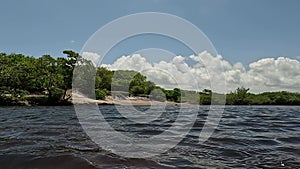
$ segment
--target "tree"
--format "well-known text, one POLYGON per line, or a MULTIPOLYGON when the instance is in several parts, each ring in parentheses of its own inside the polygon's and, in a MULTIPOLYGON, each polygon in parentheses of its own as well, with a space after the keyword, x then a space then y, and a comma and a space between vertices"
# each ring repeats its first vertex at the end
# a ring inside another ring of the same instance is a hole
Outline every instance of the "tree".
POLYGON ((52 86, 58 88, 62 86, 64 82, 63 83, 64 78, 62 74, 59 72, 57 60, 56 60, 52 57, 49 55, 43 55, 42 57, 37 60, 37 67, 39 74, 37 77, 37 82, 42 88, 46 88, 49 93, 52 86))
POLYGON ((130 94, 134 95, 132 96, 137 96, 143 94, 144 94, 144 88, 141 86, 136 85, 136 86, 131 87, 130 92, 130 94))
POLYGON ((104 100, 108 93, 109 92, 105 89, 95 89, 95 93, 97 101, 98 99, 103 100, 104 100))
MULTIPOLYGON (((64 94, 62 98, 65 100, 69 99, 70 98, 65 98, 66 96, 67 90, 72 88, 72 84, 73 72, 76 66, 78 66, 77 72, 75 73, 83 73, 88 76, 81 76, 79 77, 84 77, 88 79, 89 79, 89 75, 90 76, 93 76, 93 71, 92 69, 94 68, 91 62, 91 61, 86 60, 83 58, 77 53, 70 50, 66 50, 62 52, 67 55, 67 58, 58 58, 57 61, 59 69, 59 73, 63 75, 64 79, 62 85, 61 84, 60 88, 64 89, 64 94), (80 70, 85 70, 82 72, 80 72, 80 70), (82 67, 83 65, 84 67, 84 68, 82 67)), ((77 81, 76 82, 78 83, 75 84, 81 84, 77 81)), ((79 80, 81 79, 77 79, 75 80, 79 80)), ((89 82, 91 80, 88 80, 88 81, 89 82)))
POLYGON ((164 92, 160 89, 155 89, 151 91, 150 96, 149 96, 151 100, 162 101, 166 101, 166 96, 164 92))
POLYGON ((145 84, 145 94, 149 95, 156 87, 155 83, 150 81, 146 81, 145 84))
POLYGON ((94 81, 96 81, 95 88, 98 89, 105 89, 109 91, 111 90, 112 76, 113 78, 114 72, 107 69, 108 68, 101 67, 99 68, 97 68, 96 76, 96 80, 94 81))
POLYGON ((249 96, 249 92, 248 94, 249 88, 245 89, 247 88, 241 87, 241 88, 237 88, 234 93, 231 93, 227 95, 227 103, 238 105, 242 105, 249 104, 249 101, 247 97, 249 96))

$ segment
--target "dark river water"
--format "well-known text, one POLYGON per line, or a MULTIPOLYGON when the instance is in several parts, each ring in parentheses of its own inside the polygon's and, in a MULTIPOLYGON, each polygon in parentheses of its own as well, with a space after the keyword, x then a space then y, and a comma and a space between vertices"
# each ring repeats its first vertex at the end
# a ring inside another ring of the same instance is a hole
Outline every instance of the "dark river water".
MULTIPOLYGON (((93 142, 83 130, 79 123, 73 106, 60 106, 55 107, 0 107, 0 169, 37 169, 41 168, 54 169, 82 169, 105 168, 300 168, 300 106, 230 106, 226 107, 218 127, 207 141, 203 143, 198 142, 201 129, 206 119, 206 115, 209 108, 204 106, 200 108, 197 119, 190 133, 175 147, 162 154, 145 159, 141 158, 128 158, 116 155, 109 151, 103 149, 93 142)), ((112 126, 117 127, 120 132, 127 132, 139 135, 153 135, 158 134, 167 126, 171 126, 176 116, 177 107, 168 107, 167 116, 169 120, 165 119, 161 121, 161 128, 157 123, 154 128, 150 125, 131 124, 133 122, 126 122, 126 119, 120 118, 114 106, 98 106, 112 126)), ((147 109, 147 107, 136 107, 139 109, 147 109)))

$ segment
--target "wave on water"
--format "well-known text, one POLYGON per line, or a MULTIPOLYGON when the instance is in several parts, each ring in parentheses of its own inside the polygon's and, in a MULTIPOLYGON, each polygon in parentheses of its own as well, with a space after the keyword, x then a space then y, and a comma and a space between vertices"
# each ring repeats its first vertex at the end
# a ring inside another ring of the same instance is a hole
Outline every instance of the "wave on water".
MULTIPOLYGON (((201 105, 197 119, 193 127, 187 135, 177 146, 162 154, 146 159, 121 157, 99 147, 86 135, 78 121, 73 106, 55 106, 53 107, 0 107, 0 169, 11 169, 35 168, 42 169, 77 169, 122 168, 300 168, 300 106, 230 106, 226 107, 218 127, 213 134, 206 142, 199 144, 199 135, 205 122, 209 107, 201 105)), ((160 133, 172 126, 176 118, 179 106, 167 106, 167 110, 157 119, 147 124, 138 124, 121 116, 113 105, 109 106, 98 106, 105 118, 118 132, 127 133, 143 137, 151 137, 160 133)), ((141 110, 149 110, 147 106, 135 107, 141 110)))

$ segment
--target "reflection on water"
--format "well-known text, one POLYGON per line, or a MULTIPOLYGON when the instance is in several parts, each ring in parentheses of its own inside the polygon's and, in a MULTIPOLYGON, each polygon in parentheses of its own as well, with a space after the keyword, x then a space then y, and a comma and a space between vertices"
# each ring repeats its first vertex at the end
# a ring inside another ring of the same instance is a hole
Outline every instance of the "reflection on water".
MULTIPOLYGON (((202 144, 198 143, 200 131, 205 121, 208 108, 204 106, 200 108, 197 120, 188 135, 175 147, 161 155, 146 159, 120 157, 99 147, 89 139, 82 129, 78 121, 73 106, 64 107, 0 107, 0 168, 69 168, 138 168, 243 168, 300 168, 300 107, 270 106, 234 106, 226 107, 219 125, 212 137, 202 144)), ((118 131, 139 136, 148 137, 159 134, 171 126, 176 118, 178 107, 167 107, 168 111, 157 120, 148 125, 136 123, 125 119, 118 114, 114 106, 99 106, 107 121, 118 131)), ((148 107, 136 107, 142 110, 148 107)))

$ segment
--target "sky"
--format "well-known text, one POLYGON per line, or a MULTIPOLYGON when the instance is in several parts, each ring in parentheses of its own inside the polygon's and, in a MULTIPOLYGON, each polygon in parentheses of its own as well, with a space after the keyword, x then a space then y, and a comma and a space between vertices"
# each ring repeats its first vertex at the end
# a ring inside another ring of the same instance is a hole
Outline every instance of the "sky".
MULTIPOLYGON (((151 0, 106 0, 70 1, 53 0, 49 1, 43 0, 2 0, 0 14, 0 52, 11 53, 20 53, 31 56, 39 57, 45 54, 49 54, 55 57, 59 57, 63 56, 62 51, 68 49, 80 52, 83 46, 91 35, 106 24, 120 17, 131 14, 142 12, 159 12, 166 13, 178 16, 187 20, 199 28, 210 40, 223 59, 233 66, 237 63, 241 63, 246 70, 250 72, 250 66, 265 58, 272 58, 276 60, 279 56, 298 61, 300 60, 300 49, 299 45, 300 33, 300 9, 300 1, 296 0, 290 0, 286 1, 278 0, 250 0, 246 1, 234 0, 151 0)), ((138 37, 132 40, 128 39, 127 44, 121 44, 110 51, 108 54, 112 64, 122 55, 129 55, 144 48, 163 48, 177 55, 182 55, 189 56, 193 53, 189 50, 175 43, 177 42, 163 43, 165 39, 154 37, 138 37)), ((296 63, 296 68, 300 67, 296 63)))

